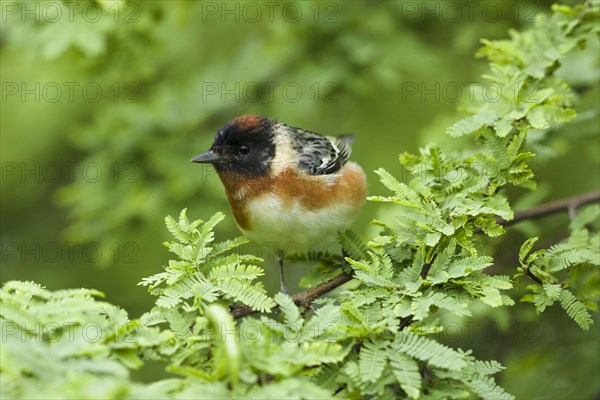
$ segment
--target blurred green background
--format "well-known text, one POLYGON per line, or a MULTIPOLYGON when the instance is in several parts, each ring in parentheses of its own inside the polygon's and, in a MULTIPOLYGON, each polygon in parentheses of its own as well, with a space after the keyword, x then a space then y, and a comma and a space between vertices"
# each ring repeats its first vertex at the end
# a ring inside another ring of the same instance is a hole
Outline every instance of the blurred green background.
MULTIPOLYGON (((162 222, 166 214, 176 215, 185 206, 191 218, 207 218, 220 209, 229 216, 217 229, 221 240, 238 235, 220 182, 212 169, 190 164, 189 159, 208 148, 218 127, 242 113, 263 115, 324 134, 354 133, 357 137, 352 158, 367 170, 370 194, 385 193, 372 171, 381 166, 402 177, 397 155, 434 141, 456 150, 470 141, 448 138, 443 130, 462 116, 458 110, 483 91, 480 85, 469 90, 488 66, 473 57, 481 38, 504 39, 509 29, 523 30, 550 11, 548 2, 451 1, 248 2, 178 1, 2 2, 0 61, 2 86, 1 131, 2 186, 1 197, 2 282, 13 279, 34 280, 50 288, 93 287, 106 293, 107 300, 121 306, 134 318, 150 308, 154 300, 136 283, 164 266, 171 256, 161 244, 170 238, 162 222)), ((462 334, 440 338, 455 347, 474 348, 478 358, 496 358, 509 367, 498 382, 519 398, 594 398, 599 392, 598 325, 585 334, 560 311, 544 313, 541 324, 529 305, 517 305, 511 310, 481 309, 475 316, 474 335, 462 334), (490 336, 485 324, 492 324, 499 334, 490 336)), ((599 188, 598 84, 598 48, 593 46, 577 54, 562 75, 578 90, 580 119, 567 128, 548 133, 553 151, 538 158, 538 180, 543 183, 537 191, 512 193, 518 208, 599 188)), ((528 234, 538 234, 546 244, 564 237, 566 216, 555 216, 536 224, 528 223, 516 227, 492 248, 499 261, 495 273, 513 274, 516 251, 528 234)), ((377 204, 367 204, 353 227, 364 236, 375 231, 367 223, 380 212, 377 204)), ((274 262, 267 262, 265 283, 272 292, 278 290, 274 262)), ((288 288, 298 290, 294 283, 310 266, 287 269, 288 288)), ((139 377, 149 380, 150 372, 139 377)))

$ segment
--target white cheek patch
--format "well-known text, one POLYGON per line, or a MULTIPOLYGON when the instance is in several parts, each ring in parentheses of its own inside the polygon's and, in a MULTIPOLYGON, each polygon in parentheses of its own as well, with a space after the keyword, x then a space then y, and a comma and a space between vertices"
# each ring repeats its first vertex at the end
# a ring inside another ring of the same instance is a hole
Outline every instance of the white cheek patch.
POLYGON ((291 165, 297 165, 298 161, 298 156, 293 149, 290 137, 285 128, 278 124, 275 128, 274 143, 275 141, 275 156, 271 162, 271 171, 272 177, 279 175, 284 170, 291 165))

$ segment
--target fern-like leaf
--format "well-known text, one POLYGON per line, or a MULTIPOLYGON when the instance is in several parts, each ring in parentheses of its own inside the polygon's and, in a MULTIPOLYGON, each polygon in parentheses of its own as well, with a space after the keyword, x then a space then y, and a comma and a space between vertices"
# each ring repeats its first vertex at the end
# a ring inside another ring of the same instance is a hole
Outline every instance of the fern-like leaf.
POLYGON ((282 293, 279 293, 274 296, 274 300, 277 304, 283 316, 286 326, 296 331, 301 328, 303 320, 301 318, 299 309, 289 296, 282 293))
POLYGON ((388 355, 389 360, 395 377, 400 386, 409 397, 415 399, 419 397, 421 388, 422 379, 417 362, 412 358, 402 353, 394 352, 390 352, 388 355))
POLYGON ((355 260, 359 260, 367 258, 368 249, 363 240, 359 237, 357 233, 351 230, 347 230, 339 235, 338 240, 342 246, 345 253, 351 258, 355 260))
POLYGON ((496 120, 497 116, 494 112, 488 111, 484 111, 469 117, 467 117, 457 122, 447 129, 446 133, 453 137, 457 137, 465 135, 470 134, 477 131, 483 127, 490 124, 496 120))
POLYGON ((422 209, 423 205, 423 201, 417 192, 414 191, 405 184, 398 181, 388 172, 385 169, 381 168, 375 171, 380 177, 381 182, 390 190, 396 194, 391 200, 395 203, 419 209, 422 209))
POLYGON ((582 303, 567 289, 563 289, 560 293, 560 303, 562 307, 570 318, 572 318, 583 330, 588 330, 593 323, 593 320, 590 314, 582 303))
POLYGON ((496 384, 493 378, 488 377, 484 375, 475 374, 471 379, 465 381, 466 385, 475 393, 479 396, 484 399, 512 400, 514 400, 514 396, 507 393, 500 387, 496 384))
POLYGON ((486 375, 490 375, 495 374, 505 369, 500 363, 494 360, 488 361, 483 361, 475 360, 474 363, 475 370, 480 374, 486 375))
POLYGON ((367 341, 362 346, 359 357, 359 365, 361 376, 361 380, 375 382, 379 379, 387 363, 386 354, 386 347, 378 342, 367 341))
POLYGON ((224 279, 218 288, 229 298, 243 303, 255 310, 262 312, 270 311, 275 305, 272 299, 267 295, 262 287, 247 284, 235 279, 224 279))
POLYGON ((401 332, 397 335, 393 345, 394 350, 404 353, 412 357, 429 363, 434 366, 456 371, 466 366, 466 363, 459 353, 445 346, 434 341, 417 335, 401 332))
POLYGON ((209 275, 210 278, 219 280, 220 279, 232 278, 244 280, 251 280, 255 279, 260 276, 264 275, 264 270, 261 268, 253 265, 235 264, 226 264, 224 265, 220 265, 213 267, 209 275))

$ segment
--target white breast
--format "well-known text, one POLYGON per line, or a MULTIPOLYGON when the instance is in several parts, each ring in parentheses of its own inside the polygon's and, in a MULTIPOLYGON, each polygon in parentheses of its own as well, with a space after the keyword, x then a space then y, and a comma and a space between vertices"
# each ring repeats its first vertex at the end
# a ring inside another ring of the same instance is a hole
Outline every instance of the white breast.
POLYGON ((313 211, 307 210, 298 204, 284 206, 280 199, 272 194, 265 194, 247 203, 247 209, 252 217, 250 223, 252 231, 241 230, 247 237, 257 242, 267 249, 281 250, 288 254, 305 253, 312 250, 319 251, 338 252, 337 236, 339 232, 347 228, 354 218, 356 213, 355 207, 337 205, 313 211))

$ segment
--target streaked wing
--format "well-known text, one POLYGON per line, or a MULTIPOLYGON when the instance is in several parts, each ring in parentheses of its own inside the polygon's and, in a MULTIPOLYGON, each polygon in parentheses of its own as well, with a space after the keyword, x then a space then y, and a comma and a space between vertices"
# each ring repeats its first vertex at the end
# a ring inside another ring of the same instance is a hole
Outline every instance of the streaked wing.
POLYGON ((298 167, 302 170, 312 175, 321 175, 332 174, 336 172, 346 163, 350 156, 351 150, 351 144, 353 140, 353 135, 329 136, 322 136, 308 132, 304 132, 304 134, 296 137, 296 149, 299 155, 298 162, 298 167))

